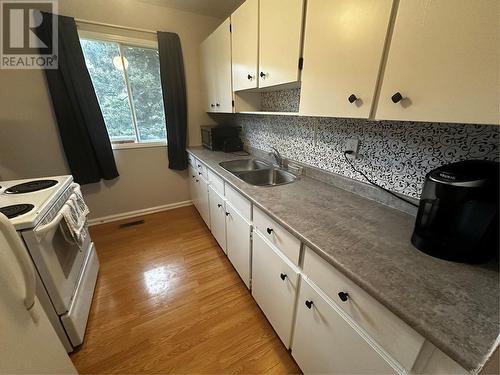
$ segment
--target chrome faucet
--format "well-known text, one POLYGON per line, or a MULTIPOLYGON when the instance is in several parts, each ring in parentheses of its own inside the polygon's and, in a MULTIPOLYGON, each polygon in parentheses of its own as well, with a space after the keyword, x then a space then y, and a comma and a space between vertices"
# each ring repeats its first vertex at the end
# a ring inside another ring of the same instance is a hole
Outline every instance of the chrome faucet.
POLYGON ((268 153, 270 154, 269 155, 274 157, 278 166, 278 167, 283 168, 284 166, 284 162, 282 157, 278 150, 275 147, 271 147, 272 151, 268 153))

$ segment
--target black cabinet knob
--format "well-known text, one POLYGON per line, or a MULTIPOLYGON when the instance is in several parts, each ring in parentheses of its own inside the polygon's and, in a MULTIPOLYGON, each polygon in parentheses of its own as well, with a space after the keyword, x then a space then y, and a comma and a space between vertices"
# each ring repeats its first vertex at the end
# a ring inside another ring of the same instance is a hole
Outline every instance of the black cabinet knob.
POLYGON ((349 297, 348 293, 343 292, 339 292, 338 295, 340 299, 342 302, 346 302, 347 301, 349 297))
POLYGON ((194 181, 199 182, 199 180, 197 179, 194 181))
POLYGON ((198 175, 201 175, 203 173, 199 172, 198 171, 198 175))
POLYGON ((281 272, 280 277, 283 281, 287 278, 287 275, 283 273, 282 274, 281 272))
POLYGON ((267 233, 270 234, 274 231, 273 230, 272 228, 267 228, 267 233))
POLYGON ((218 103, 215 105, 218 107, 221 105, 218 103))
POLYGON ((260 77, 262 78, 266 77, 266 74, 264 72, 260 72, 260 77))
POLYGON ((248 80, 252 80, 253 78, 253 76, 249 74, 248 73, 247 78, 248 80))
POLYGON ((226 212, 225 215, 228 216, 231 214, 228 212, 226 212))
POLYGON ((307 301, 306 299, 305 304, 308 309, 311 309, 313 305, 313 301, 307 301))
POLYGON ((221 208, 223 206, 221 204, 217 204, 218 208, 221 208))
POLYGON ((348 101, 351 103, 353 103, 357 101, 358 99, 356 95, 352 94, 348 97, 348 101))
POLYGON ((195 175, 192 175, 192 178, 195 178, 195 175))
POLYGON ((400 92, 396 92, 391 98, 391 100, 395 103, 396 103, 400 102, 403 98, 403 97, 400 92))
POLYGON ((216 106, 213 104, 211 104, 212 109, 214 107, 216 106))

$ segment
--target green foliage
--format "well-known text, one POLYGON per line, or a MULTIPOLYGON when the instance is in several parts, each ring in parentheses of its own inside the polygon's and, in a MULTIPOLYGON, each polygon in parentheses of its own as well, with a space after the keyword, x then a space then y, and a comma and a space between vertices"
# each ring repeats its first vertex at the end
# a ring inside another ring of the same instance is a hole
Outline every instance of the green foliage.
POLYGON ((120 140, 152 141, 166 138, 165 119, 159 70, 159 59, 157 50, 145 48, 128 46, 123 46, 124 59, 128 62, 127 74, 135 112, 138 131, 136 135, 124 72, 113 64, 113 59, 117 57, 118 66, 122 68, 120 57, 120 49, 118 43, 82 39, 81 43, 85 58, 87 67, 91 76, 110 138, 115 141, 120 140))

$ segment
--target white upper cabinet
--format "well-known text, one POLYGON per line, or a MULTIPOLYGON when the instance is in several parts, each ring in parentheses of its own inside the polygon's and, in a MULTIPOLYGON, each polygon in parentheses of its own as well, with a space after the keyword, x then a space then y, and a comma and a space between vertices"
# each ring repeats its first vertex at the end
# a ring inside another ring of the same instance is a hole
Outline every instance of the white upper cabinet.
POLYGON ((216 110, 219 112, 232 112, 232 82, 231 73, 232 69, 231 58, 231 35, 230 26, 231 28, 230 18, 228 18, 222 25, 217 28, 214 34, 215 40, 215 52, 217 93, 216 110))
POLYGON ((260 0, 259 45, 259 87, 261 88, 300 81, 299 58, 301 58, 302 40, 302 31, 304 7, 304 0, 260 0))
POLYGON ((499 0, 401 0, 398 8, 376 115, 377 119, 496 124, 500 123, 499 102, 499 0))
POLYGON ((300 113, 306 115, 341 117, 368 118, 371 112, 387 33, 389 26, 393 0, 308 0, 307 5, 304 50, 304 69, 302 73, 300 113))
POLYGON ((231 15, 232 33, 232 47, 233 87, 234 91, 256 88, 258 87, 258 51, 259 45, 258 41, 259 7, 259 0, 247 0, 231 15))
POLYGON ((232 94, 231 61, 231 43, 230 20, 228 17, 201 45, 201 71, 205 85, 206 105, 208 112, 232 112, 232 94))
POLYGON ((210 112, 215 111, 216 92, 216 88, 214 80, 215 75, 215 71, 214 64, 211 62, 214 60, 213 55, 213 38, 214 37, 210 36, 202 42, 200 46, 201 74, 202 80, 204 105, 205 111, 210 112))

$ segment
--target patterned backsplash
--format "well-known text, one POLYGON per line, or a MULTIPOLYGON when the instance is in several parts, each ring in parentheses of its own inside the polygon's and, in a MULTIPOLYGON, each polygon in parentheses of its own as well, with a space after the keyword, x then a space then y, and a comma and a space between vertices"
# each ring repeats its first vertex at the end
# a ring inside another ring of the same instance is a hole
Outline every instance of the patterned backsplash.
POLYGON ((242 127, 242 137, 245 145, 267 151, 273 146, 280 150, 284 157, 364 182, 362 177, 351 169, 344 158, 343 151, 347 139, 356 138, 360 141, 359 158, 353 161, 356 167, 364 172, 376 182, 386 188, 415 198, 419 198, 425 175, 429 171, 443 164, 466 159, 480 159, 499 160, 500 127, 483 125, 446 124, 388 121, 372 121, 353 119, 268 115, 250 115, 236 114, 224 119, 242 127))

